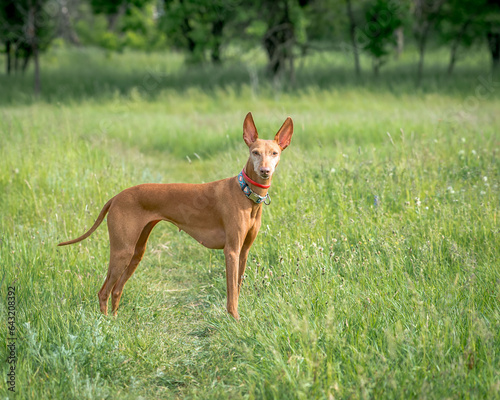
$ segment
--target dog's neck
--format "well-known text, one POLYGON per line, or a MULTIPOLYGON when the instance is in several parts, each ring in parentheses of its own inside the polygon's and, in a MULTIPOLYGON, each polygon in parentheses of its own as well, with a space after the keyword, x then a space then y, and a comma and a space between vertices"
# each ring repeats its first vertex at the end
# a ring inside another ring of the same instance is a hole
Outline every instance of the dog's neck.
MULTIPOLYGON (((254 170, 252 162, 249 159, 244 169, 246 175, 252 180, 262 185, 271 185, 272 176, 266 180, 261 178, 254 170)), ((252 182, 247 182, 251 189, 253 191, 261 196, 266 196, 268 189, 266 188, 262 188, 251 183, 252 182)))

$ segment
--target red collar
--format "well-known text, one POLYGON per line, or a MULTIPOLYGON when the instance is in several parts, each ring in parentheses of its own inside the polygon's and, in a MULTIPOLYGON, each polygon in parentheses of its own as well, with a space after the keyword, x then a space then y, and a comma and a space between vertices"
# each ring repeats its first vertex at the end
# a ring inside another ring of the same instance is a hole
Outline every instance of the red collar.
POLYGON ((270 188, 271 185, 263 185, 256 182, 250 179, 245 172, 243 168, 242 172, 243 176, 247 182, 260 188, 266 189, 270 188))

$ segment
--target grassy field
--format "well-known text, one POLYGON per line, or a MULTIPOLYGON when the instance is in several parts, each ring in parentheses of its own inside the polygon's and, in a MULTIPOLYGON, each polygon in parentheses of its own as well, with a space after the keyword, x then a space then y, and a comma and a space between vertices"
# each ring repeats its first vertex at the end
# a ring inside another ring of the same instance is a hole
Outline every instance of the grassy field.
MULTIPOLYGON (((16 381, 17 398, 34 399, 242 398, 249 399, 426 398, 476 399, 500 397, 500 77, 489 76, 486 54, 475 54, 458 66, 455 77, 445 77, 445 55, 433 54, 421 89, 413 86, 414 57, 386 67, 377 81, 366 73, 364 82, 356 82, 345 57, 333 54, 311 57, 298 67, 295 87, 266 83, 261 71, 262 59, 253 56, 223 68, 184 66, 181 55, 127 53, 109 56, 96 50, 55 49, 43 58, 43 96, 36 100, 31 95, 31 76, 0 77, 0 314, 2 343, 8 343, 8 287, 15 287, 16 381), (271 190, 272 204, 264 209, 262 229, 252 248, 240 301, 239 324, 225 313, 225 277, 223 252, 207 250, 166 222, 154 229, 144 260, 126 286, 117 318, 101 316, 96 295, 107 272, 108 238, 104 224, 91 238, 74 246, 57 248, 57 242, 80 235, 92 224, 103 204, 121 189, 144 182, 205 182, 236 175, 244 164, 248 151, 241 138, 243 117, 252 110, 261 137, 272 138, 288 114, 296 125, 292 145, 284 152, 271 190)), ((9 348, 2 346, 0 398, 15 398, 8 390, 9 348)))

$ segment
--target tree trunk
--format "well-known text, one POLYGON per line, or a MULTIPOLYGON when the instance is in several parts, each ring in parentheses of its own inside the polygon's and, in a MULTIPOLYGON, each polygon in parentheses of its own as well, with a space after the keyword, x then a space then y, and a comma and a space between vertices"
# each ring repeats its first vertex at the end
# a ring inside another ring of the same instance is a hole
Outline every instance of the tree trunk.
POLYGON ((5 42, 6 60, 6 71, 7 75, 9 75, 11 71, 11 42, 12 41, 8 40, 5 42))
POLYGON ((275 77, 281 68, 281 57, 279 48, 280 46, 277 36, 276 31, 276 27, 272 27, 266 31, 263 42, 265 48, 267 52, 269 61, 268 68, 272 75, 275 77))
POLYGON ((417 44, 419 52, 419 61, 417 69, 417 74, 416 85, 420 86, 422 81, 423 75, 424 59, 427 41, 431 28, 435 25, 437 17, 439 16, 442 7, 446 0, 438 0, 434 1, 426 0, 415 0, 415 18, 416 28, 414 28, 415 35, 417 40, 417 44))
POLYGON ((37 44, 35 43, 33 50, 34 64, 35 68, 34 75, 34 92, 37 97, 40 95, 41 89, 40 69, 39 62, 39 52, 37 44))
POLYGON ((18 63, 19 61, 19 46, 17 46, 14 51, 14 71, 17 73, 19 65, 18 63))
POLYGON ((419 59, 417 71, 417 77, 416 84, 418 88, 421 84, 422 79, 423 75, 424 60, 425 54, 425 50, 427 38, 427 34, 428 30, 427 31, 420 39, 418 43, 419 57, 419 59))
POLYGON ((381 63, 380 59, 376 58, 374 59, 373 60, 373 72, 375 77, 377 77, 379 76, 380 66, 381 68, 381 63))
MULTIPOLYGON (((192 38, 191 37, 192 30, 193 30, 189 22, 188 16, 184 16, 181 23, 180 28, 184 37, 187 41, 188 49, 191 54, 194 54, 196 48, 196 44, 192 38)), ((179 2, 183 8, 185 7, 184 2, 184 0, 179 0, 179 2)))
POLYGON ((395 30, 396 39, 397 47, 396 55, 396 59, 399 59, 403 51, 404 47, 404 31, 402 26, 395 30))
POLYGON ((33 53, 33 47, 31 46, 26 46, 26 45, 22 47, 23 51, 23 58, 24 56, 23 64, 21 68, 22 73, 24 74, 28 66, 29 62, 30 59, 33 53))
POLYGON ((221 47, 223 30, 225 25, 225 21, 221 19, 217 19, 212 25, 212 38, 213 42, 211 52, 211 59, 214 64, 221 64, 220 47, 221 47))
POLYGON ((472 17, 469 17, 464 23, 461 27, 459 32, 452 44, 451 49, 450 56, 450 60, 447 71, 448 75, 451 75, 453 71, 457 58, 457 52, 460 46, 460 43, 468 27, 472 20, 472 17))
POLYGON ((458 41, 454 41, 454 42, 451 47, 450 57, 450 61, 448 66, 447 73, 450 77, 452 73, 456 62, 457 56, 458 45, 458 41))
POLYGON ((487 34, 488 43, 490 51, 492 58, 492 64, 493 70, 498 70, 500 66, 500 32, 495 32, 489 31, 487 34))
POLYGON ((290 74, 289 78, 292 79, 294 67, 293 47, 295 43, 294 28, 293 24, 290 18, 287 1, 285 0, 283 14, 278 23, 275 24, 271 23, 266 32, 263 39, 263 43, 268 55, 269 63, 268 68, 273 77, 278 77, 278 75, 285 71, 288 64, 290 74))
POLYGON ((59 3, 60 7, 61 23, 60 30, 59 34, 70 43, 76 46, 80 46, 81 44, 80 40, 76 32, 73 27, 73 24, 71 18, 70 7, 72 7, 72 3, 67 0, 60 0, 59 3))
POLYGON ((352 9, 351 0, 346 0, 346 5, 347 15, 349 19, 350 27, 349 26, 350 35, 354 57, 355 69, 356 77, 360 78, 361 74, 361 70, 359 56, 359 49, 358 47, 355 32, 356 34, 356 24, 353 13, 352 9))
MULTIPOLYGON (((33 53, 35 67, 34 76, 34 94, 38 97, 41 89, 40 76, 39 56, 38 39, 36 29, 36 21, 38 14, 38 0, 29 0, 28 20, 28 24, 27 35, 32 55, 33 53)), ((28 51, 25 58, 28 59, 28 51)))
POLYGON ((120 17, 125 14, 128 4, 125 0, 119 7, 116 13, 111 14, 107 15, 108 29, 109 31, 114 32, 116 28, 116 25, 120 17))

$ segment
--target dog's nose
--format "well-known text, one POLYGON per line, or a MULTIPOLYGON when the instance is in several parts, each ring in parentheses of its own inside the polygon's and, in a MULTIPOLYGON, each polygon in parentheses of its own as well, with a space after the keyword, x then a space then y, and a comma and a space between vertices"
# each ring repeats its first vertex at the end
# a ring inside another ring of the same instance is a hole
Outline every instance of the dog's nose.
POLYGON ((261 167, 260 170, 261 174, 269 175, 271 170, 269 167, 261 167))

